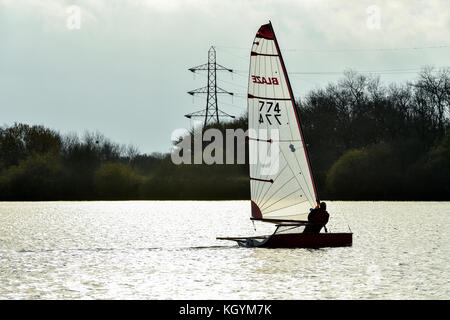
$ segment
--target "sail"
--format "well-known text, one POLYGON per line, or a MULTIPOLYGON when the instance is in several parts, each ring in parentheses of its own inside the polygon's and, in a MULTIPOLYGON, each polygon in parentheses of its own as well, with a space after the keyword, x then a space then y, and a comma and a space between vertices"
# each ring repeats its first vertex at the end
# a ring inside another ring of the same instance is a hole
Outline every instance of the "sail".
POLYGON ((260 27, 252 45, 250 61, 248 96, 249 148, 251 199, 252 218, 256 219, 295 220, 306 220, 310 209, 316 207, 318 200, 305 143, 302 136, 300 121, 290 83, 277 41, 271 23, 260 27))

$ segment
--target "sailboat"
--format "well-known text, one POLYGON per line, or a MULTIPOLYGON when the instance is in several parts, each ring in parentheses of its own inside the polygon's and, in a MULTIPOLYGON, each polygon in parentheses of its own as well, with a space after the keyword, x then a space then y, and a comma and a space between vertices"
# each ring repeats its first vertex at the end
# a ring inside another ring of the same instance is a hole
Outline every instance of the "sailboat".
POLYGON ((217 240, 232 240, 245 247, 294 248, 311 248, 352 246, 352 233, 304 233, 304 228, 312 223, 308 222, 309 211, 320 203, 309 159, 307 147, 304 139, 299 115, 286 69, 272 24, 270 22, 259 28, 251 48, 248 91, 248 132, 251 200, 251 220, 276 224, 276 229, 271 235, 244 237, 221 237, 217 240))

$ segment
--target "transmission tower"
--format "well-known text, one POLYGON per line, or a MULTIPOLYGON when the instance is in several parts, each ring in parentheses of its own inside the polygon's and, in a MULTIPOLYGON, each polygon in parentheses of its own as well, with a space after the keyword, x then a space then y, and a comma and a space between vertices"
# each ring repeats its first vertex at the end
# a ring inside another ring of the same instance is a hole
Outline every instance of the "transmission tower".
POLYGON ((215 120, 219 124, 219 117, 226 117, 235 118, 235 117, 224 112, 218 108, 217 98, 217 94, 224 94, 233 95, 233 93, 225 90, 217 86, 216 79, 216 75, 217 71, 225 71, 232 72, 234 71, 216 63, 216 52, 213 46, 208 50, 208 63, 188 69, 192 72, 207 70, 208 73, 207 78, 207 86, 187 92, 191 95, 200 94, 207 94, 206 108, 202 110, 184 115, 190 119, 196 117, 204 117, 204 126, 215 120))

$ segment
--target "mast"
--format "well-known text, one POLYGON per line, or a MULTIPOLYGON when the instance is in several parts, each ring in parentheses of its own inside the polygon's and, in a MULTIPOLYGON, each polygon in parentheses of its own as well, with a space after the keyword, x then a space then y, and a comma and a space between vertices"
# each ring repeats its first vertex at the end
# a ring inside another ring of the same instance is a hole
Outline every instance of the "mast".
POLYGON ((315 183, 313 171, 310 163, 310 159, 309 154, 305 140, 305 136, 304 136, 301 122, 299 113, 297 108, 295 104, 295 100, 291 85, 286 69, 284 61, 277 39, 276 35, 273 28, 270 19, 269 24, 272 32, 274 36, 274 41, 281 63, 285 78, 287 82, 290 95, 292 99, 293 108, 295 113, 300 133, 302 139, 303 149, 305 153, 310 174, 312 178, 313 186, 316 198, 317 205, 320 205, 320 200, 315 183))
POLYGON ((268 23, 260 27, 253 42, 250 57, 248 100, 249 120, 249 129, 254 130, 255 137, 249 137, 249 146, 253 153, 249 153, 249 160, 257 160, 250 165, 251 212, 252 219, 269 222, 276 221, 298 222, 306 220, 310 209, 317 206, 319 200, 309 160, 308 151, 303 137, 299 113, 295 106, 293 92, 272 26, 268 23), (279 152, 274 160, 266 152, 267 148, 279 152), (259 132, 263 132, 264 138, 258 138, 259 132))

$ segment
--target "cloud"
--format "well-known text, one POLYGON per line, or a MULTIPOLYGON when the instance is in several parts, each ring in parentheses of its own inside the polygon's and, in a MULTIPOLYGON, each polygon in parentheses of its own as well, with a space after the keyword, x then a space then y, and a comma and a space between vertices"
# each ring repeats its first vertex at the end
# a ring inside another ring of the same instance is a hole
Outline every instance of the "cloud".
MULTIPOLYGON (((383 69, 394 66, 398 68, 428 64, 448 64, 448 50, 365 52, 328 52, 335 49, 407 47, 448 44, 450 37, 450 1, 442 0, 419 1, 343 0, 241 0, 48 0, 0 0, 0 89, 0 105, 11 106, 2 112, 2 120, 10 123, 17 121, 37 122, 62 130, 77 131, 98 129, 113 139, 123 143, 135 142, 145 151, 166 151, 170 144, 170 134, 173 129, 189 125, 183 115, 203 107, 204 100, 197 98, 194 106, 186 91, 206 85, 201 75, 194 79, 186 69, 206 62, 207 51, 211 45, 218 45, 217 55, 219 63, 235 69, 248 70, 249 47, 260 24, 272 21, 290 71, 338 71, 348 67, 359 69, 383 69), (81 7, 81 30, 71 31, 66 28, 67 8, 74 4, 81 7), (367 8, 373 4, 381 9, 381 28, 374 30, 367 28, 367 8)), ((337 79, 329 76, 304 78, 296 76, 291 78, 295 91, 303 93, 312 88, 337 79)), ((232 83, 223 84, 225 89, 245 95, 246 76, 232 78, 221 74, 220 78, 232 83)), ((221 105, 225 111, 236 115, 245 110, 246 100, 222 101, 243 107, 239 109, 228 109, 226 104, 221 105)))

